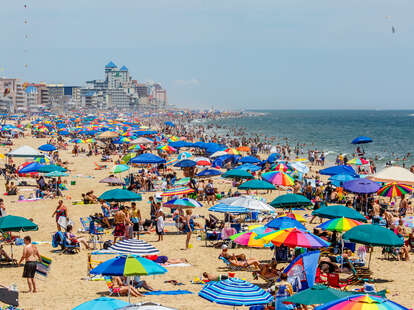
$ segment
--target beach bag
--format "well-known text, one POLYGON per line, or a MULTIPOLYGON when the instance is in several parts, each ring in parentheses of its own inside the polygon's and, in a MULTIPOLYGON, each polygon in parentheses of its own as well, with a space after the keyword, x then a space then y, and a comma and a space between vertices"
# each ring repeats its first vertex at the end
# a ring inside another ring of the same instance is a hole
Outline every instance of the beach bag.
POLYGON ((103 248, 106 249, 110 248, 112 245, 112 241, 110 240, 108 240, 103 243, 103 248))

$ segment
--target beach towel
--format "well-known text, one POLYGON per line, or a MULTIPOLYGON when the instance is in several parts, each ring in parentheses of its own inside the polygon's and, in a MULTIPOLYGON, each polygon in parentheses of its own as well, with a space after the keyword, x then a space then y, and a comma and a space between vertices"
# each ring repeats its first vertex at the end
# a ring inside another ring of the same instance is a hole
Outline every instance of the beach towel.
POLYGON ((37 262, 35 277, 38 279, 43 280, 47 277, 50 270, 50 266, 52 262, 53 261, 49 258, 41 255, 40 258, 41 258, 41 262, 37 262))
POLYGON ((153 291, 144 293, 144 295, 176 295, 189 294, 193 294, 192 292, 185 290, 179 290, 163 291, 159 290, 161 291, 153 291))
POLYGON ((173 264, 165 263, 163 264, 159 264, 162 266, 166 268, 175 267, 187 267, 191 266, 191 264, 185 263, 181 263, 173 264))

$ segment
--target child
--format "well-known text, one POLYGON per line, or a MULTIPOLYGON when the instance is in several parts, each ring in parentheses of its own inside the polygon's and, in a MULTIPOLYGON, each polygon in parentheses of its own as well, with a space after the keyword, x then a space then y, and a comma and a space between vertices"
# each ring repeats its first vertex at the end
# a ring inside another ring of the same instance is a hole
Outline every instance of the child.
POLYGON ((158 236, 158 241, 162 241, 163 240, 164 230, 164 214, 160 209, 157 213, 156 226, 156 232, 158 236))

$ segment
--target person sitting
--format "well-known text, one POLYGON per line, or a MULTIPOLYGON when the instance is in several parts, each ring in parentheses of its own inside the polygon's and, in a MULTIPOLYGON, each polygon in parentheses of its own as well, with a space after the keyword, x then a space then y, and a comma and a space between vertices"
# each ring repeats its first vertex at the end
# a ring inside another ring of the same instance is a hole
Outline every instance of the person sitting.
POLYGON ((201 280, 204 282, 211 282, 227 280, 229 277, 226 275, 215 275, 210 273, 204 272, 203 271, 203 277, 205 278, 201 280))
MULTIPOLYGON (((148 291, 152 291, 154 290, 145 280, 141 280, 140 277, 141 276, 135 276, 133 280, 130 281, 130 285, 132 285, 135 289, 139 289, 142 288, 148 291)), ((127 278, 123 276, 122 275, 121 279, 125 285, 128 285, 127 278)))
POLYGON ((264 264, 260 265, 260 270, 257 272, 253 272, 253 276, 255 280, 257 280, 259 275, 263 278, 269 280, 271 280, 275 278, 280 277, 281 273, 281 270, 277 269, 277 262, 275 259, 271 259, 273 260, 268 264, 264 264))
POLYGON ((128 295, 129 292, 131 296, 136 297, 143 297, 144 295, 139 292, 135 287, 131 286, 125 285, 122 280, 121 277, 115 276, 116 277, 112 277, 112 290, 115 292, 125 296, 128 295))
POLYGON ((0 261, 10 262, 17 263, 17 261, 16 260, 11 258, 5 251, 3 248, 3 247, 0 243, 0 261))
POLYGON ((219 257, 222 257, 228 260, 232 265, 240 267, 246 267, 253 266, 257 268, 255 269, 260 269, 260 265, 259 261, 254 258, 248 259, 247 258, 245 254, 239 254, 237 255, 228 253, 228 249, 226 245, 222 245, 222 251, 219 257))
POLYGON ((82 244, 86 247, 85 248, 89 250, 90 248, 85 238, 80 238, 73 234, 72 231, 73 228, 72 225, 67 225, 66 230, 66 238, 68 242, 71 245, 82 244))
POLYGON ((7 194, 7 195, 11 196, 9 195, 17 195, 18 190, 16 185, 15 185, 13 181, 12 181, 8 187, 7 194))

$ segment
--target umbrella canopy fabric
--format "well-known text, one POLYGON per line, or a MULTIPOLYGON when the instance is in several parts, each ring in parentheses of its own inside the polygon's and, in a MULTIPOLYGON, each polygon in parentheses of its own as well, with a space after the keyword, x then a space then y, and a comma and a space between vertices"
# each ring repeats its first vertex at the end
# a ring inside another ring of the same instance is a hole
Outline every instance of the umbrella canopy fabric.
POLYGON ((365 136, 358 136, 360 137, 356 137, 354 140, 353 139, 351 143, 354 144, 364 144, 373 142, 374 141, 370 138, 365 136))
POLYGON ((342 217, 353 219, 358 221, 367 222, 367 220, 364 216, 354 209, 341 205, 333 205, 329 206, 326 206, 322 207, 317 210, 313 211, 312 214, 318 216, 322 218, 326 218, 330 219, 342 217))
POLYGON ((233 206, 220 203, 214 206, 209 208, 208 211, 213 212, 225 213, 242 214, 252 212, 249 209, 242 207, 233 206))
POLYGON ((0 231, 3 232, 10 232, 31 231, 37 231, 38 229, 38 225, 27 219, 23 217, 10 215, 0 217, 0 231))
POLYGON ((300 230, 296 228, 289 228, 287 229, 281 230, 258 236, 258 238, 262 239, 266 242, 271 242, 277 246, 284 245, 293 248, 297 247, 310 248, 316 249, 319 248, 328 247, 330 243, 307 231, 300 230))
POLYGON ((380 185, 376 182, 366 179, 359 178, 357 179, 351 180, 344 183, 343 182, 343 187, 346 191, 354 193, 366 194, 373 193, 377 192, 380 189, 380 185))
POLYGON ((290 163, 290 166, 294 169, 303 174, 305 174, 309 172, 309 167, 308 167, 304 164, 300 162, 292 162, 294 163, 290 163))
POLYGON ((156 263, 143 257, 131 255, 122 255, 108 260, 100 264, 89 272, 92 274, 98 274, 110 276, 135 276, 164 274, 168 270, 156 263))
POLYGON ((395 182, 409 184, 414 184, 414 174, 412 173, 407 169, 401 167, 395 166, 391 166, 380 171, 372 176, 369 176, 368 178, 375 181, 386 182, 395 182))
POLYGON ((248 179, 252 179, 255 177, 250 173, 242 169, 233 169, 226 172, 221 176, 224 178, 233 178, 248 179))
POLYGON ((260 161, 259 159, 253 156, 244 156, 246 157, 242 157, 240 160, 241 163, 249 163, 253 164, 261 162, 260 161))
POLYGON ((413 189, 413 187, 408 185, 396 183, 397 182, 393 182, 393 183, 388 184, 378 190, 377 194, 381 196, 391 197, 395 197, 405 195, 411 193, 413 189))
POLYGON ((129 170, 129 166, 122 164, 118 164, 120 165, 115 165, 112 170, 113 173, 121 173, 126 171, 129 170))
POLYGON ((162 306, 162 305, 150 302, 143 302, 145 303, 133 304, 129 305, 122 308, 116 310, 178 310, 173 308, 162 306))
POLYGON ((125 183, 125 182, 118 178, 114 177, 108 177, 106 178, 105 178, 99 181, 99 183, 113 184, 120 185, 124 185, 125 183))
POLYGON ((188 198, 184 198, 180 199, 175 199, 168 201, 165 204, 164 202, 164 207, 177 208, 191 208, 202 207, 202 204, 196 200, 188 198))
MULTIPOLYGON (((247 232, 243 232, 230 236, 230 238, 234 243, 245 246, 251 247, 262 248, 266 246, 266 243, 261 239, 257 239, 255 238, 259 235, 255 232, 251 231, 247 232)), ((263 233, 267 233, 272 232, 275 230, 266 227, 263 233)))
POLYGON ((341 174, 347 174, 352 176, 357 177, 358 175, 354 169, 350 166, 346 165, 341 165, 337 166, 334 166, 323 169, 318 172, 323 175, 327 175, 331 176, 341 174))
POLYGON ((291 176, 286 173, 282 171, 273 171, 265 173, 262 174, 262 178, 268 182, 272 183, 270 184, 285 186, 290 186, 294 185, 294 180, 291 176))
POLYGON ((273 299, 272 295, 255 285, 243 280, 235 278, 231 278, 226 280, 205 285, 199 293, 199 296, 217 304, 236 306, 250 306, 270 303, 273 299))
POLYGON ((265 225, 265 226, 276 230, 280 230, 289 228, 293 228, 295 227, 301 230, 307 230, 305 226, 303 224, 296 220, 286 216, 282 216, 274 219, 266 224, 265 225))
POLYGON ((347 231, 358 225, 362 225, 362 223, 358 221, 355 220, 342 217, 343 218, 337 218, 329 220, 328 221, 323 223, 318 226, 317 227, 323 230, 333 231, 342 232, 347 231))
POLYGON ((237 197, 233 197, 222 199, 218 201, 218 204, 222 204, 239 207, 245 208, 251 210, 251 211, 266 212, 276 211, 273 207, 267 204, 261 200, 254 198, 250 196, 239 196, 237 197))
POLYGON ((372 246, 393 247, 399 247, 404 245, 404 241, 397 236, 394 232, 382 226, 369 224, 360 225, 353 228, 348 231, 343 235, 343 239, 358 243, 372 246))
POLYGON ((405 307, 385 298, 377 296, 365 294, 356 295, 333 301, 317 307, 316 306, 315 310, 409 310, 405 307))
POLYGON ((174 186, 185 186, 189 184, 191 180, 191 178, 189 177, 184 177, 184 178, 174 181, 174 186))
POLYGON ((132 239, 125 239, 127 240, 120 241, 114 244, 110 247, 109 246, 108 250, 121 254, 127 254, 143 256, 150 255, 155 255, 159 254, 159 250, 157 249, 152 245, 142 240, 132 239))
POLYGON ((176 167, 185 168, 189 167, 193 167, 197 165, 198 164, 194 161, 190 159, 184 159, 180 161, 173 165, 176 167))
POLYGON ((166 163, 166 160, 156 155, 149 153, 145 153, 131 159, 129 162, 131 163, 142 164, 157 164, 166 163))
POLYGON ((353 293, 339 290, 325 286, 325 285, 316 284, 312 287, 297 293, 285 299, 284 302, 288 302, 296 304, 311 305, 316 305, 323 304, 340 299, 353 295, 353 293))
POLYGON ((47 173, 46 172, 45 177, 53 178, 56 177, 64 177, 69 175, 68 173, 59 171, 55 171, 47 173))
POLYGON ((270 204, 271 206, 281 208, 289 208, 300 207, 311 206, 312 202, 304 196, 303 195, 295 194, 286 194, 278 197, 273 200, 270 204))
POLYGON ((129 305, 129 303, 122 300, 106 297, 101 297, 96 299, 88 301, 72 309, 73 310, 114 310, 129 305))
POLYGON ((259 190, 273 190, 277 189, 273 185, 268 182, 261 180, 254 179, 254 180, 247 181, 241 184, 238 188, 241 189, 250 190, 248 189, 259 190))
POLYGON ((37 162, 33 162, 28 164, 27 165, 20 169, 18 171, 19 174, 23 174, 36 172, 43 166, 37 162))
POLYGON ((60 166, 52 164, 48 165, 42 165, 42 166, 38 168, 38 172, 45 173, 56 172, 54 171, 60 172, 64 172, 68 171, 64 168, 60 166))
POLYGON ((214 169, 206 169, 202 171, 197 174, 198 177, 207 177, 221 175, 222 173, 221 171, 214 169))
POLYGON ((49 144, 43 144, 45 145, 41 145, 38 149, 42 151, 50 152, 51 151, 55 151, 56 149, 57 148, 53 145, 49 144))
POLYGON ((193 189, 189 187, 177 187, 179 188, 175 188, 169 189, 163 192, 161 195, 162 196, 166 197, 170 196, 181 195, 185 195, 194 192, 194 189, 193 189))
POLYGON ((342 187, 345 182, 353 180, 357 177, 353 176, 352 176, 348 174, 337 174, 339 175, 334 175, 330 177, 329 178, 329 182, 330 180, 332 184, 336 186, 342 187))
POLYGON ((105 192, 97 199, 102 199, 102 200, 111 202, 113 201, 118 202, 135 201, 139 201, 143 200, 141 194, 138 194, 134 192, 122 189, 113 189, 105 192))

